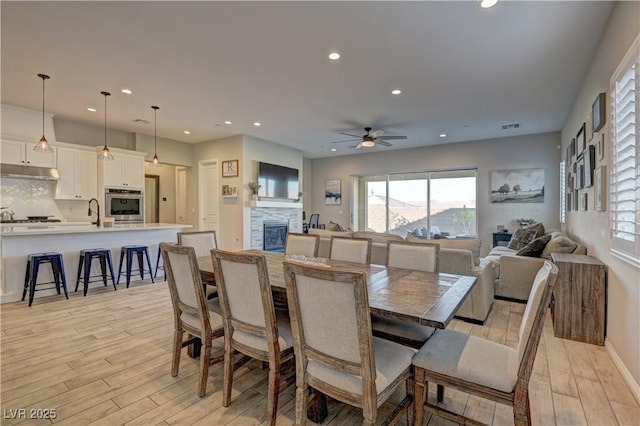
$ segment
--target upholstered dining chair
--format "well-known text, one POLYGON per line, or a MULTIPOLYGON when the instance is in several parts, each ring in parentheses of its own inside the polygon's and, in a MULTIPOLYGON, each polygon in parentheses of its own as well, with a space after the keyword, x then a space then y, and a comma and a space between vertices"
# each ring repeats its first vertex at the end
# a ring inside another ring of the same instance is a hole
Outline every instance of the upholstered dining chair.
MULTIPOLYGON (((286 362, 293 359, 293 342, 289 321, 286 315, 276 317, 266 263, 264 256, 228 252, 220 250, 210 250, 219 291, 219 297, 225 333, 225 345, 223 387, 223 407, 230 405, 234 368, 234 350, 252 358, 269 363, 267 415, 267 420, 272 426, 276 420, 279 393, 294 382, 295 378, 293 374, 281 381, 281 366, 286 362)), ((235 368, 242 364, 236 363, 235 368)))
MULTIPOLYGON (((193 231, 189 232, 181 232, 177 233, 178 245, 190 246, 195 249, 196 257, 210 256, 210 250, 218 248, 215 231, 193 231)), ((217 287, 215 286, 215 282, 210 282, 204 281, 204 286, 205 292, 207 299, 211 299, 217 296, 217 287)))
POLYGON ((178 374, 182 347, 195 344, 200 340, 202 347, 200 357, 200 370, 198 386, 198 396, 203 397, 206 392, 206 387, 209 365, 223 360, 222 347, 221 341, 217 347, 220 351, 212 357, 213 340, 224 335, 223 322, 222 317, 216 313, 217 307, 211 302, 206 301, 194 247, 177 245, 169 243, 160 243, 160 249, 162 254, 174 312, 174 328, 173 351, 171 374, 174 378, 178 374), (183 339, 186 332, 187 338, 183 339))
POLYGON ((422 422, 424 417, 424 408, 436 415, 461 424, 469 424, 464 416, 445 409, 429 402, 427 397, 429 381, 438 385, 437 402, 443 402, 445 385, 462 391, 508 405, 513 407, 515 425, 531 425, 531 420, 528 387, 532 369, 558 270, 553 263, 546 261, 543 266, 536 275, 522 320, 518 336, 518 344, 516 349, 481 338, 451 330, 439 330, 414 357, 416 379, 415 399, 416 422, 422 422))
POLYGON ((296 425, 304 425, 306 421, 306 410, 309 387, 342 402, 363 409, 363 425, 376 425, 377 410, 399 386, 406 386, 406 396, 387 421, 396 421, 406 411, 408 424, 413 425, 413 372, 410 364, 415 351, 398 344, 372 336, 367 291, 366 276, 359 272, 304 265, 300 263, 284 261, 284 269, 287 295, 296 355, 296 425))
POLYGON ((285 244, 285 255, 300 255, 310 257, 317 257, 320 238, 319 235, 314 235, 294 233, 287 233, 285 244))
MULTIPOLYGON (((438 272, 439 244, 417 243, 398 241, 388 241, 388 253, 387 266, 419 271, 438 272)), ((435 329, 431 327, 399 320, 378 315, 372 314, 372 328, 374 336, 384 338, 419 350, 434 333, 435 329)))
POLYGON ((337 260, 363 264, 369 264, 371 258, 372 240, 369 238, 358 238, 335 236, 331 236, 329 258, 333 260, 337 260))

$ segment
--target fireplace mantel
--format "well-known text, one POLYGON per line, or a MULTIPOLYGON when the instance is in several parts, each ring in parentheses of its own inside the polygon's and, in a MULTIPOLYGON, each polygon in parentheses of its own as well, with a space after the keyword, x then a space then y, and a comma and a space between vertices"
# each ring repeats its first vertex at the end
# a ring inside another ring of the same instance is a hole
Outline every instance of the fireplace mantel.
POLYGON ((267 201, 263 200, 253 201, 253 200, 248 203, 251 208, 283 208, 302 209, 303 207, 303 202, 279 201, 267 201))

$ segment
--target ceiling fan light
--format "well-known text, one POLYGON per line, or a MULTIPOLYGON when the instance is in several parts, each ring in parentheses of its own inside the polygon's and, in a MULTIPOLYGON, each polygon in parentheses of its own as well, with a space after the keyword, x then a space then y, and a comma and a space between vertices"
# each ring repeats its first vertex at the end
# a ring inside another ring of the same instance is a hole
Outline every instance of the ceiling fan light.
POLYGON ((375 142, 371 140, 363 140, 360 145, 363 147, 368 148, 374 147, 375 146, 375 142))

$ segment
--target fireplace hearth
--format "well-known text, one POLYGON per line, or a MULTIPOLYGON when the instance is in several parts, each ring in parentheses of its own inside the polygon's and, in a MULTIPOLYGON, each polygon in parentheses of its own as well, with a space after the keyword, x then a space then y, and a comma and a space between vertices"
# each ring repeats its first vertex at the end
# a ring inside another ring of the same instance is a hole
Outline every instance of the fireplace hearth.
POLYGON ((272 221, 263 221, 263 250, 275 252, 284 252, 285 246, 286 236, 288 232, 288 222, 272 221))

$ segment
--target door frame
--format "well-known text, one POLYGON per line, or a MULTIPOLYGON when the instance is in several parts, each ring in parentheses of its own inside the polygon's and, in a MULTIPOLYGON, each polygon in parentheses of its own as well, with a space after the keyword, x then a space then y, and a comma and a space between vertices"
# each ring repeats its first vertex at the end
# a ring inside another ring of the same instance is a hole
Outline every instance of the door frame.
MULTIPOLYGON (((206 166, 215 164, 218 170, 219 161, 216 159, 209 159, 207 160, 202 160, 198 162, 198 221, 197 228, 199 229, 204 222, 205 210, 204 202, 205 180, 204 171, 206 166)), ((219 203, 216 199, 216 217, 217 219, 216 228, 219 228, 220 217, 219 216, 219 203)), ((218 174, 216 177, 219 178, 218 174)))
MULTIPOLYGON (((146 174, 144 175, 145 181, 145 197, 148 192, 146 186, 146 178, 153 179, 155 182, 155 204, 153 207, 155 211, 155 215, 157 222, 154 223, 160 223, 159 210, 159 196, 160 176, 158 175, 146 174)), ((146 204, 146 198, 145 200, 145 206, 146 204)), ((146 223, 146 217, 145 220, 146 223)))
POLYGON ((181 166, 176 166, 175 171, 175 197, 176 201, 175 206, 175 213, 176 223, 180 223, 179 218, 183 212, 179 211, 179 204, 178 200, 182 192, 184 192, 185 202, 185 206, 183 224, 190 224, 188 209, 188 193, 186 179, 187 181, 187 167, 181 166), (185 183, 184 187, 180 187, 179 177, 179 173, 184 171, 185 175, 185 183))

